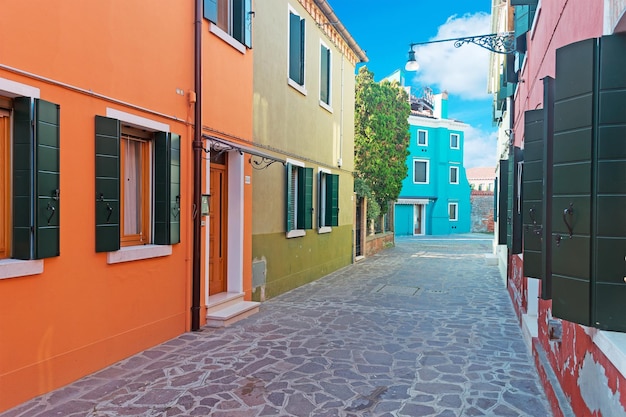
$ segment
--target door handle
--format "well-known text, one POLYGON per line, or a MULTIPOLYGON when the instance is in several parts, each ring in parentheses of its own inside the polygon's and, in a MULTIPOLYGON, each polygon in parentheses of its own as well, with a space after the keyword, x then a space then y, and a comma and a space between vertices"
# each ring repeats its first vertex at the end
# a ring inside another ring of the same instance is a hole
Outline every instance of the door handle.
POLYGON ((49 202, 47 206, 46 210, 51 211, 51 212, 48 218, 47 219, 47 224, 50 225, 50 223, 56 211, 55 207, 49 202))
POLYGON ((573 222, 574 209, 573 208, 573 203, 570 203, 569 207, 563 210, 563 220, 568 230, 570 239, 572 238, 573 234, 573 223, 569 221, 568 220, 569 217, 573 222))

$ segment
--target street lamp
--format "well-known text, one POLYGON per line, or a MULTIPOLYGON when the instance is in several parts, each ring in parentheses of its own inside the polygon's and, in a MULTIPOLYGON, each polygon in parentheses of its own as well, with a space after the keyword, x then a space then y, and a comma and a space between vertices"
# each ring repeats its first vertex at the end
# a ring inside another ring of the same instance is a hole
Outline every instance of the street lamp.
POLYGON ((408 60, 405 66, 406 71, 416 71, 420 68, 416 59, 414 47, 420 45, 445 42, 454 42, 454 46, 458 49, 461 45, 472 43, 477 45, 492 52, 502 54, 510 54, 515 52, 515 37, 513 32, 498 33, 474 36, 435 40, 426 42, 414 43, 410 43, 410 49, 408 53, 408 60))

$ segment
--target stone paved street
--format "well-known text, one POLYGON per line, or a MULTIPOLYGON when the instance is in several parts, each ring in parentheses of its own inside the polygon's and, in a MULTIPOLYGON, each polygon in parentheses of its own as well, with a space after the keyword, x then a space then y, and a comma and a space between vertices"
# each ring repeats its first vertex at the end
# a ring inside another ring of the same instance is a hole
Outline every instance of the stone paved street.
POLYGON ((183 335, 0 415, 1 417, 59 416, 63 417, 172 416, 256 417, 261 416, 436 416, 447 417, 472 416, 550 416, 549 408, 497 268, 485 262, 485 255, 491 251, 491 241, 474 235, 459 239, 397 238, 395 247, 262 304, 260 313, 224 329, 208 329, 183 335))

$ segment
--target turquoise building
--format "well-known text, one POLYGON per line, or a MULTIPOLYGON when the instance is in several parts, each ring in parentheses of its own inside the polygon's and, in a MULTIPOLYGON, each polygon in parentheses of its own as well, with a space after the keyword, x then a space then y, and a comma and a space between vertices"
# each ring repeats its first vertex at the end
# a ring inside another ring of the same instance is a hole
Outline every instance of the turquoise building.
POLYGON ((411 105, 412 111, 409 117, 410 140, 409 155, 407 159, 408 175, 403 181, 401 192, 394 209, 395 235, 444 235, 470 232, 470 188, 463 163, 464 133, 468 126, 467 124, 448 118, 448 98, 447 91, 434 96, 429 88, 425 88, 421 98, 411 97, 411 105))

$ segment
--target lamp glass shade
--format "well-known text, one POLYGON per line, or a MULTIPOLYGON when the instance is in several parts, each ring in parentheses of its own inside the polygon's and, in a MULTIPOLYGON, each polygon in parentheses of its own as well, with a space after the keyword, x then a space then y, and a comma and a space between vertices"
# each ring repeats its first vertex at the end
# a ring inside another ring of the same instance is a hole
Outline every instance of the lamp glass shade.
POLYGON ((419 65, 415 57, 415 51, 411 49, 409 52, 409 55, 408 60, 405 66, 405 70, 410 71, 416 71, 419 69, 419 65))

